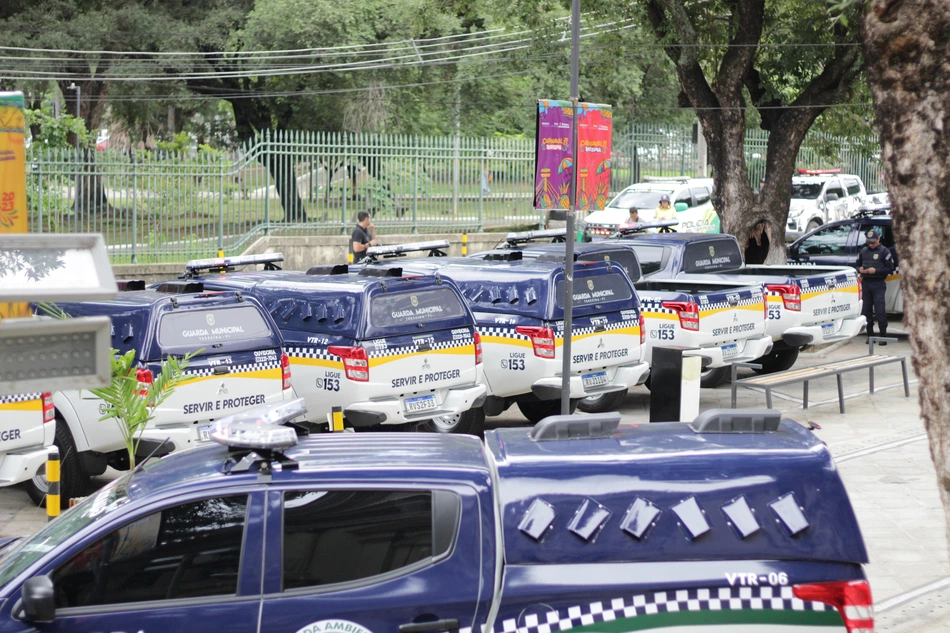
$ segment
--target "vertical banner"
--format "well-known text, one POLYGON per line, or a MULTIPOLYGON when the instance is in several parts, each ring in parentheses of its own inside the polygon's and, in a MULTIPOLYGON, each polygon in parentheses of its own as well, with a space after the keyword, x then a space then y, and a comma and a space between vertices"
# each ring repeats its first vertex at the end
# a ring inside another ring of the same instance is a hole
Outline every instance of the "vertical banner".
MULTIPOLYGON (((24 233, 28 231, 27 214, 25 159, 25 119, 23 94, 19 92, 0 92, 0 233, 24 233)), ((0 319, 30 315, 28 304, 10 304, 0 303, 0 319)))
POLYGON ((612 130, 612 110, 610 105, 581 103, 578 115, 578 152, 579 188, 577 200, 578 209, 586 211, 603 210, 606 206, 610 190, 610 177, 612 130))
POLYGON ((539 100, 537 114, 536 177, 534 203, 536 209, 551 209, 566 210, 570 208, 570 189, 572 185, 573 171, 571 143, 572 133, 573 107, 570 101, 539 100))

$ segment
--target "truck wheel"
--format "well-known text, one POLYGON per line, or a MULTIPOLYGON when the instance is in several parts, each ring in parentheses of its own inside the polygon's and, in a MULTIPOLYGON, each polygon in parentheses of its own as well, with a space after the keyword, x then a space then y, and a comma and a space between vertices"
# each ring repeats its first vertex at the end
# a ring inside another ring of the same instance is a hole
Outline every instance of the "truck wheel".
POLYGON ((591 396, 580 400, 577 408, 584 412, 593 413, 616 411, 623 403, 627 395, 627 389, 603 394, 596 396, 591 396))
POLYGON ((805 233, 808 233, 822 226, 821 222, 814 220, 809 221, 805 229, 805 233))
POLYGON ((763 365, 760 370, 755 370, 757 373, 766 374, 784 371, 791 368, 799 358, 799 347, 774 349, 768 354, 752 362, 763 365))
MULTIPOLYGON (((560 414, 560 400, 546 400, 544 401, 534 401, 518 402, 518 406, 523 415, 531 422, 535 424, 541 420, 547 417, 560 414)), ((569 409, 570 413, 574 413, 579 403, 579 399, 571 399, 569 409)))
POLYGON ((703 388, 715 388, 725 383, 729 380, 731 373, 731 366, 726 366, 707 370, 703 372, 702 371, 700 385, 703 388))
POLYGON ((453 415, 440 416, 420 423, 417 430, 441 433, 464 434, 482 437, 484 433, 484 424, 485 416, 483 408, 479 407, 453 415))
MULTIPOLYGON (((84 494, 89 482, 89 477, 83 472, 79 463, 79 457, 72 437, 65 421, 57 414, 54 443, 59 450, 61 462, 60 471, 60 479, 61 507, 65 509, 70 498, 78 497, 84 494)), ((44 464, 33 478, 22 484, 32 501, 41 507, 45 507, 46 497, 48 486, 44 464)))

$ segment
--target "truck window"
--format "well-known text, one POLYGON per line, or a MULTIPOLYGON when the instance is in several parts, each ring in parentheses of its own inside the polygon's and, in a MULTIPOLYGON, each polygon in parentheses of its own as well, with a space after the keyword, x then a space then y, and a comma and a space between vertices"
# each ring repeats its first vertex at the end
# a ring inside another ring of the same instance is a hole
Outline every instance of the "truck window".
POLYGON ((844 198, 845 194, 843 188, 836 182, 829 185, 828 189, 826 190, 826 194, 836 194, 840 198, 844 198))
POLYGON ((371 308, 371 324, 376 327, 383 327, 445 319, 459 318, 466 314, 466 310, 458 296, 448 287, 414 292, 388 293, 380 294, 374 297, 371 308))
MULTIPOLYGON (((578 307, 618 301, 627 301, 632 298, 633 292, 629 281, 625 275, 613 273, 575 279, 573 290, 574 306, 578 307)), ((559 308, 564 308, 565 290, 566 283, 563 279, 558 282, 557 291, 557 304, 559 308)))
POLYGON ((640 277, 640 266, 638 262, 637 256, 632 250, 626 249, 619 249, 614 251, 602 251, 585 253, 578 258, 582 261, 609 261, 623 267, 626 272, 629 279, 633 282, 637 281, 640 277))
POLYGON ((684 251, 684 271, 688 273, 696 273, 735 269, 740 268, 743 264, 742 254, 736 240, 710 240, 691 243, 686 245, 684 251))
POLYGON ((674 205, 681 202, 686 204, 689 208, 690 207, 694 206, 692 197, 688 189, 679 193, 674 201, 674 205))
POLYGON ((707 187, 694 187, 690 189, 690 191, 694 197, 697 205, 702 205, 710 201, 710 193, 707 187))
POLYGON ((296 491, 284 493, 283 538, 283 590, 330 585, 370 578, 416 564, 433 556, 433 493, 426 491, 359 490, 334 490, 330 491, 296 491))
POLYGON ((633 248, 638 258, 642 276, 647 276, 663 269, 670 253, 667 247, 643 245, 635 245, 633 248))
POLYGON ((819 183, 792 183, 792 198, 801 199, 817 199, 821 192, 822 185, 819 183))
POLYGON ((849 178, 848 179, 844 179, 844 183, 847 189, 848 196, 853 196, 861 194, 861 189, 859 181, 857 179, 849 178))
POLYGON ((52 574, 57 608, 67 608, 236 594, 247 506, 247 495, 206 499, 174 506, 146 516, 119 528, 85 548, 52 574))
POLYGON ((632 190, 623 192, 613 201, 612 201, 608 207, 628 209, 632 206, 636 206, 640 209, 653 209, 659 206, 660 197, 667 191, 654 191, 632 190))
POLYGON ((800 254, 811 255, 826 255, 843 256, 847 255, 847 241, 852 229, 850 223, 823 228, 801 242, 798 249, 800 254))
POLYGON ((193 309, 166 313, 160 318, 158 338, 160 346, 164 348, 188 346, 200 347, 210 344, 273 337, 271 329, 257 308, 249 305, 223 308, 193 309))

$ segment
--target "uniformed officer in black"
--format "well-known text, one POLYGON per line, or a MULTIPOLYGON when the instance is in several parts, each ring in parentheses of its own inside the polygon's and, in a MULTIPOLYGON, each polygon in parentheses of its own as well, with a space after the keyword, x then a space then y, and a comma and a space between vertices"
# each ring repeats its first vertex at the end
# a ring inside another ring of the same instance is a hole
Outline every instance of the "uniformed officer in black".
MULTIPOLYGON (((855 265, 862 278, 863 290, 863 306, 862 313, 867 322, 867 331, 868 337, 875 335, 872 317, 876 317, 879 327, 881 336, 886 336, 887 330, 887 319, 885 311, 885 298, 886 288, 885 279, 896 269, 890 250, 882 245, 880 241, 881 234, 878 229, 871 229, 866 232, 866 246, 860 250, 855 265)), ((886 345, 885 341, 880 345, 886 345)))

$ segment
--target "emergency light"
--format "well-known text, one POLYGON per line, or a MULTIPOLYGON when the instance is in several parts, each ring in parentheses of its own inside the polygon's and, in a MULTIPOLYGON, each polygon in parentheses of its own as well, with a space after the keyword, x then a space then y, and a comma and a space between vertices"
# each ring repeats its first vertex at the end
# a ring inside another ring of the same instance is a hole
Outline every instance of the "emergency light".
POLYGON ((506 235, 505 239, 506 245, 514 245, 544 239, 552 238, 552 242, 564 241, 566 234, 566 228, 556 228, 552 229, 517 232, 511 232, 506 235))
POLYGON ((838 168, 833 169, 798 169, 797 171, 799 174, 808 175, 837 174, 842 172, 842 169, 838 168))
POLYGON ((689 176, 645 176, 642 180, 645 182, 668 182, 687 183, 693 178, 689 176))
POLYGON ((307 409, 302 398, 292 400, 256 406, 220 419, 213 424, 211 431, 211 437, 214 441, 234 449, 265 450, 281 450, 297 445, 297 431, 292 427, 282 425, 305 414, 307 409))
POLYGON ((409 243, 387 246, 374 246, 370 247, 366 250, 367 256, 374 258, 383 257, 387 258, 404 256, 407 253, 429 251, 429 256, 446 256, 444 249, 450 248, 450 242, 447 240, 434 240, 423 242, 409 243))
POLYGON ((265 264, 265 270, 276 270, 280 269, 273 264, 284 261, 284 257, 282 253, 264 253, 266 254, 245 255, 228 257, 210 258, 191 260, 186 263, 186 270, 191 273, 196 271, 222 268, 227 269, 232 269, 232 267, 259 264, 265 264))
POLYGON ((667 229, 666 233, 672 231, 671 227, 679 225, 679 220, 663 220, 665 221, 642 222, 618 225, 616 233, 620 235, 627 235, 644 232, 649 229, 667 229))

